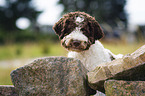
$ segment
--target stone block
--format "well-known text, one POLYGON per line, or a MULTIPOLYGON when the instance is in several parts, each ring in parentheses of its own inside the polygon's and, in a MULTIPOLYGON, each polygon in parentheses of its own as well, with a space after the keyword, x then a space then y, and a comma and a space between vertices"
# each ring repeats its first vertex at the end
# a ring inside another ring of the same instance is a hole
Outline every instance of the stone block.
POLYGON ((15 89, 13 85, 0 85, 0 96, 19 96, 15 89))
POLYGON ((104 83, 105 87, 105 90, 106 96, 145 96, 145 81, 124 81, 120 80, 122 81, 113 80, 112 80, 105 81, 105 85, 104 83))
POLYGON ((11 76, 12 81, 16 89, 17 90, 19 91, 19 95, 22 96, 88 96, 92 90, 88 88, 86 77, 87 71, 83 65, 80 61, 72 58, 60 57, 50 57, 48 58, 44 58, 38 59, 33 62, 32 63, 25 66, 12 71, 11 76))

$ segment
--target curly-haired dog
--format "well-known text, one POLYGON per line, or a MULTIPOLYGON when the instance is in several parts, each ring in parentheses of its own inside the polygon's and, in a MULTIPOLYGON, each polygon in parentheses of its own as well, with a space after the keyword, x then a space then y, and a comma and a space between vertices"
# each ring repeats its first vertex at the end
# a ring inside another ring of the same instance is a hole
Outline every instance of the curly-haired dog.
POLYGON ((115 55, 110 51, 109 50, 104 48, 102 44, 97 40, 101 39, 104 35, 104 34, 100 26, 93 16, 91 16, 86 13, 82 12, 72 12, 63 16, 53 27, 54 30, 61 40, 61 43, 64 48, 65 48, 69 51, 68 56, 69 57, 76 58, 80 60, 88 70, 89 71, 91 71, 96 68, 96 66, 103 63, 108 62, 114 59, 122 57, 122 55, 115 55))

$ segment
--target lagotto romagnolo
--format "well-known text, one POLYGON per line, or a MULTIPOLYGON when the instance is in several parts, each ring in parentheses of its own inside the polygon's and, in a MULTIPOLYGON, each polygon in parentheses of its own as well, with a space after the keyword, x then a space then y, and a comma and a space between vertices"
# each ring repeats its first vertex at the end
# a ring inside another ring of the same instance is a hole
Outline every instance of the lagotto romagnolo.
POLYGON ((70 12, 62 17, 53 27, 56 33, 59 37, 61 41, 62 46, 68 50, 69 51, 68 56, 69 57, 79 59, 84 65, 88 71, 91 71, 96 68, 97 65, 108 62, 112 60, 117 58, 121 58, 122 56, 121 54, 117 55, 115 55, 109 50, 104 48, 100 41, 97 40, 101 39, 104 35, 104 34, 99 24, 95 19, 95 18, 84 12, 70 12))

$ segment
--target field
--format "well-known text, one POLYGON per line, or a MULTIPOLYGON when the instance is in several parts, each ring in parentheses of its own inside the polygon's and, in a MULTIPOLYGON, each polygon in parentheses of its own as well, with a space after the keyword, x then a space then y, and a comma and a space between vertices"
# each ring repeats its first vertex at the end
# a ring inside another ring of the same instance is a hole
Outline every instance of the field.
MULTIPOLYGON (((10 72, 15 69, 17 68, 15 67, 11 67, 11 64, 8 65, 8 67, 2 67, 2 61, 4 61, 16 59, 24 59, 40 57, 51 56, 65 56, 67 55, 67 51, 63 48, 61 47, 60 43, 48 42, 45 42, 41 43, 31 43, 21 44, 5 45, 1 45, 0 48, 0 85, 11 85, 10 72)), ((111 50, 114 54, 116 54, 120 53, 125 55, 126 54, 134 52, 137 49, 143 45, 144 44, 136 44, 138 43, 131 44, 127 44, 121 43, 113 44, 103 43, 105 48, 107 48, 111 50)))
POLYGON ((31 58, 45 56, 58 56, 65 55, 66 51, 61 47, 59 43, 55 43, 51 42, 52 43, 48 42, 43 43, 45 42, 41 43, 43 44, 39 43, 32 43, 22 44, 18 44, 10 45, 0 46, 0 60, 14 59, 18 58, 16 59, 21 58, 31 58))

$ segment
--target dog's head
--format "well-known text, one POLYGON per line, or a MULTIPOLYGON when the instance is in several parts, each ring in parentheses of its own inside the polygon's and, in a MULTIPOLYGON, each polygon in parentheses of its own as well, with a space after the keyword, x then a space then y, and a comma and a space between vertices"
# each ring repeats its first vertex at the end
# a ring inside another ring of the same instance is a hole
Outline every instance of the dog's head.
POLYGON ((71 13, 64 15, 53 27, 54 30, 61 40, 62 46, 69 50, 73 51, 77 51, 78 52, 83 51, 89 49, 90 45, 94 44, 95 42, 95 40, 97 40, 101 39, 104 35, 104 34, 100 26, 97 21, 96 21, 94 17, 91 16, 86 13, 82 12, 71 12, 71 13))

